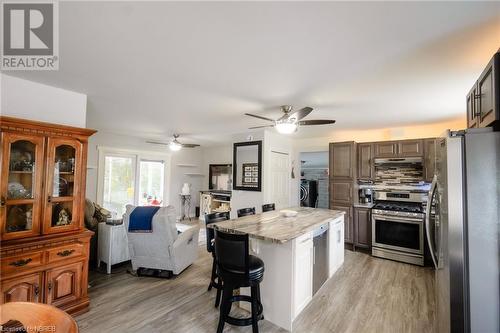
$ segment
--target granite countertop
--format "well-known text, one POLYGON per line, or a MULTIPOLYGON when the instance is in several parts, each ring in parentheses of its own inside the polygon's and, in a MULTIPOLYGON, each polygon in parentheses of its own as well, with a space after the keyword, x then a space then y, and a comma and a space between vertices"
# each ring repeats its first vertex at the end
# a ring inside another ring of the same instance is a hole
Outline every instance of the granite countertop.
POLYGON ((299 212, 296 217, 284 217, 280 215, 279 211, 272 211, 264 213, 242 217, 241 218, 210 224, 208 227, 227 232, 245 233, 254 238, 279 243, 284 243, 300 236, 309 231, 313 230, 320 225, 345 214, 343 211, 315 208, 303 207, 293 207, 288 209, 299 212))

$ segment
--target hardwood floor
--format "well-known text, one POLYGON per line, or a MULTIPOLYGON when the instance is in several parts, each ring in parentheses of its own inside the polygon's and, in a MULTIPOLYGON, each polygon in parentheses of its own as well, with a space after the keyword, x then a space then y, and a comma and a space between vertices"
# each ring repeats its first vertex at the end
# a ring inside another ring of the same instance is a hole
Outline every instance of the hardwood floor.
MULTIPOLYGON (((294 323, 294 332, 385 332, 435 332, 434 323, 435 314, 434 299, 433 270, 376 258, 363 253, 346 251, 345 262, 341 269, 320 290, 294 323)), ((126 272, 126 267, 117 268, 111 276, 91 271, 89 295, 91 302, 90 311, 75 318, 82 333, 123 332, 216 332, 218 317, 218 310, 214 308, 215 291, 207 292, 211 266, 211 258, 201 243, 199 259, 178 277, 170 280, 164 279, 132 276, 126 272)), ((287 332, 265 320, 259 322, 260 332, 287 332)), ((226 324, 224 332, 251 332, 251 327, 236 327, 226 324)))

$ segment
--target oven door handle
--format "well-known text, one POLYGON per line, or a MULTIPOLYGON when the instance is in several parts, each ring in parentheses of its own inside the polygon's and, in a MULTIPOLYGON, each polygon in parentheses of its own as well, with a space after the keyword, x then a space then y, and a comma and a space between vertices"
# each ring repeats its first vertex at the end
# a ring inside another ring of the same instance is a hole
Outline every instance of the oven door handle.
POLYGON ((425 221, 426 236, 430 254, 434 265, 437 270, 438 267, 437 258, 436 258, 433 245, 431 240, 430 229, 430 215, 433 203, 434 194, 437 188, 437 177, 438 176, 434 175, 430 191, 429 192, 429 196, 427 202, 425 221))
POLYGON ((372 214, 372 218, 375 220, 379 220, 393 222, 399 222, 415 224, 419 224, 423 222, 423 219, 413 218, 405 218, 393 216, 390 217, 376 214, 372 214))

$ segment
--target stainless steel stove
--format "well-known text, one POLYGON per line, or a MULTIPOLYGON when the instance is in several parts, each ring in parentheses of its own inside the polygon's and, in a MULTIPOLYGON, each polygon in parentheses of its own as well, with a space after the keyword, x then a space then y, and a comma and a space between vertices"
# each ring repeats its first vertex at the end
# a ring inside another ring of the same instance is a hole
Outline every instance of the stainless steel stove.
POLYGON ((377 191, 375 194, 375 204, 372 210, 372 255, 378 257, 400 261, 424 266, 424 237, 425 207, 428 194, 424 191, 402 191, 390 190, 388 191, 377 191))

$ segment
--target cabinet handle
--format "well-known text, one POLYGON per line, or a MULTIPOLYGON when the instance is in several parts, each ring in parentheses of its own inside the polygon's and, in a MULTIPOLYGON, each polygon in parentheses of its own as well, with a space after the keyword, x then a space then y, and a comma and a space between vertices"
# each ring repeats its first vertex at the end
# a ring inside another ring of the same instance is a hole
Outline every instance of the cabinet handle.
POLYGON ((39 295, 39 288, 38 284, 35 284, 34 291, 34 295, 37 296, 39 295))
POLYGON ((58 252, 57 255, 63 257, 69 256, 70 255, 74 252, 76 251, 73 249, 69 250, 65 250, 61 252, 58 252))
POLYGON ((51 292, 52 287, 52 283, 50 280, 48 283, 48 291, 51 292))
POLYGON ((2 196, 0 199, 0 207, 4 207, 6 203, 6 201, 4 197, 2 196))
POLYGON ((17 267, 21 267, 26 265, 32 261, 32 258, 28 258, 26 259, 22 259, 9 263, 9 265, 17 267))
POLYGON ((48 199, 48 203, 51 203, 52 198, 50 197, 52 196, 48 196, 47 201, 48 199))

